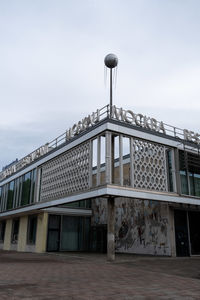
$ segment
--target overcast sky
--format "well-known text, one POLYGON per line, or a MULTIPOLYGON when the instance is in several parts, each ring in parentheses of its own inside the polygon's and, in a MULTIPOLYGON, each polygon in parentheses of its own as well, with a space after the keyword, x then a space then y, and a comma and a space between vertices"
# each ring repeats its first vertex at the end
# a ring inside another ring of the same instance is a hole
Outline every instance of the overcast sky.
POLYGON ((109 102, 108 91, 104 84, 104 56, 109 53, 115 53, 119 59, 119 64, 117 72, 117 84, 114 93, 114 103, 119 107, 132 110, 137 113, 142 113, 175 126, 200 132, 200 0, 83 0, 12 0, 0 1, 0 101, 1 105, 0 132, 0 168, 17 158, 21 158, 62 133, 75 122, 109 102))

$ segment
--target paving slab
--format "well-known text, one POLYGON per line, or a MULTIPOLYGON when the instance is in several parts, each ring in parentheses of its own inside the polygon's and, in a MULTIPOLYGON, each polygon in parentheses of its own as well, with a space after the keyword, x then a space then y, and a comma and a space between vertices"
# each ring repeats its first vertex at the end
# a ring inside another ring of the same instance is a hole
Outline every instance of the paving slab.
POLYGON ((200 299, 200 257, 182 258, 156 257, 133 255, 117 254, 115 262, 107 262, 106 255, 89 253, 47 253, 43 254, 15 252, 9 251, 0 251, 0 299, 10 299, 14 300, 23 299, 58 299, 91 300, 95 299, 99 300, 103 300, 157 299, 200 299))

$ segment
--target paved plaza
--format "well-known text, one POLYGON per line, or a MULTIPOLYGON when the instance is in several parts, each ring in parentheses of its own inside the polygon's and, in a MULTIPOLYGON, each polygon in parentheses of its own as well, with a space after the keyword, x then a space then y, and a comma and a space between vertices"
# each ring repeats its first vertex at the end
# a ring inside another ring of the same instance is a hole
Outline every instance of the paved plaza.
POLYGON ((104 299, 108 300, 153 299, 200 299, 200 257, 186 258, 175 258, 153 257, 119 254, 114 263, 106 262, 106 255, 96 254, 70 253, 46 254, 23 253, 0 251, 0 299, 13 299, 76 299, 83 300, 104 299))

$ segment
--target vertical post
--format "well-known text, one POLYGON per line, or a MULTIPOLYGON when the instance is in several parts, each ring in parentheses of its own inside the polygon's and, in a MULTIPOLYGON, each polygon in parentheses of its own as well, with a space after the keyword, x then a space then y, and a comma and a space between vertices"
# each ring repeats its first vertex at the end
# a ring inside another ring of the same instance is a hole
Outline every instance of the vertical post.
MULTIPOLYGON (((41 176, 42 168, 38 168, 40 169, 37 169, 37 177, 35 191, 36 191, 35 194, 36 194, 35 198, 35 202, 39 202, 40 201, 40 197, 41 183, 41 176)), ((20 199, 20 192, 19 190, 18 198, 20 199)), ((21 203, 18 203, 18 207, 20 204, 21 203)), ((19 185, 20 187, 20 183, 19 181, 19 185)))
POLYGON ((112 168, 111 172, 112 176, 112 183, 115 183, 115 163, 114 159, 115 153, 115 137, 113 133, 110 135, 112 135, 111 138, 111 164, 112 168))
POLYGON ((176 249, 175 232, 174 215, 174 209, 169 206, 169 205, 168 203, 168 208, 169 224, 170 224, 169 229, 170 230, 169 233, 170 240, 171 246, 171 255, 172 257, 176 257, 176 249))
POLYGON ((191 250, 191 240, 190 233, 189 220, 188 211, 186 212, 187 220, 187 226, 188 236, 189 250, 189 255, 191 256, 192 255, 191 250))
POLYGON ((112 182, 112 171, 111 154, 111 134, 110 132, 106 132, 106 184, 111 184, 112 182))
POLYGON ((181 192, 181 187, 180 172, 179 154, 179 150, 177 148, 175 149, 174 150, 174 154, 175 164, 175 168, 176 184, 176 192, 179 194, 181 194, 182 190, 181 192))
POLYGON ((108 197, 107 202, 108 215, 107 226, 107 257, 108 261, 114 261, 115 259, 115 199, 112 197, 108 197))
POLYGON ((133 137, 129 138, 130 146, 130 183, 131 187, 134 187, 134 168, 133 153, 133 138, 131 138, 133 137))
POLYGON ((123 137, 120 133, 119 138, 119 167, 120 181, 120 185, 123 186, 123 137))
POLYGON ((112 116, 112 68, 110 68, 110 119, 112 116))
POLYGON ((190 180, 189 176, 188 161, 188 155, 186 151, 185 152, 185 147, 184 150, 184 157, 186 169, 187 184, 188 186, 188 194, 191 195, 191 191, 190 180))
POLYGON ((101 136, 98 136, 97 139, 97 186, 101 185, 100 184, 100 174, 101 176, 100 171, 101 171, 100 169, 101 165, 100 167, 101 163, 101 136))
POLYGON ((89 160, 89 188, 92 188, 92 184, 93 168, 93 142, 94 141, 90 140, 90 145, 89 160))
MULTIPOLYGON (((107 257, 109 261, 113 261, 115 258, 115 200, 110 195, 107 200, 108 217, 107 226, 107 257)), ((112 183, 114 183, 114 135, 110 133, 106 133, 106 182, 107 184, 112 183)), ((109 69, 110 67, 110 119, 112 116, 112 68, 116 67, 118 63, 118 58, 113 54, 108 54, 105 58, 104 60, 105 64, 109 69)))
POLYGON ((173 191, 176 192, 177 192, 177 178, 176 173, 175 158, 175 149, 173 149, 171 150, 172 156, 172 173, 173 187, 173 191))

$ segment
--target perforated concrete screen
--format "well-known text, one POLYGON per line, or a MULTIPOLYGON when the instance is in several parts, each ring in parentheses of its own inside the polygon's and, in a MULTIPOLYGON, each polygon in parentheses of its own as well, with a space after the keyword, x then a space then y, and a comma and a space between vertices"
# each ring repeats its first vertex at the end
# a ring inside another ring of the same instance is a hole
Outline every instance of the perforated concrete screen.
POLYGON ((167 180, 166 159, 166 155, 165 146, 154 143, 148 141, 137 139, 133 139, 133 156, 134 188, 141 188, 154 190, 161 191, 167 191, 167 180))
POLYGON ((69 194, 80 191, 85 190, 89 188, 89 165, 90 143, 86 142, 63 154, 53 159, 47 163, 42 166, 42 170, 41 191, 40 201, 44 201, 51 200, 57 198, 63 197, 69 194))

